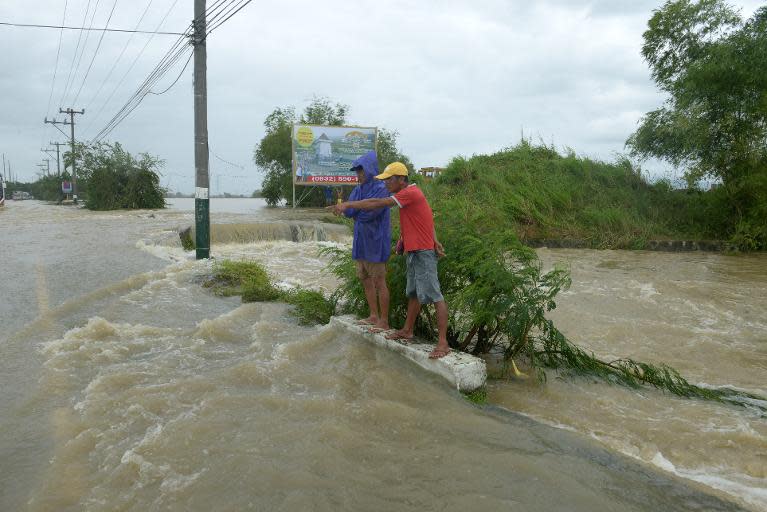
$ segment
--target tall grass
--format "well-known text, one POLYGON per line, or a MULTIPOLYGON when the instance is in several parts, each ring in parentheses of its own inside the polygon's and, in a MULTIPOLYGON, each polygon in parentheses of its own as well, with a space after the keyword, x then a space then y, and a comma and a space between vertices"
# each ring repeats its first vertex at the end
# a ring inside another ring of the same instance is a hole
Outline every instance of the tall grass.
POLYGON ((512 230, 524 241, 539 239, 574 239, 596 248, 642 248, 651 239, 692 239, 717 238, 718 231, 710 211, 716 208, 716 194, 675 190, 665 181, 649 183, 638 168, 625 159, 610 163, 579 157, 572 153, 564 155, 545 145, 537 146, 524 141, 493 154, 454 159, 440 177, 429 186, 429 193, 437 196, 464 195, 471 198, 478 208, 497 210, 499 225, 512 230))

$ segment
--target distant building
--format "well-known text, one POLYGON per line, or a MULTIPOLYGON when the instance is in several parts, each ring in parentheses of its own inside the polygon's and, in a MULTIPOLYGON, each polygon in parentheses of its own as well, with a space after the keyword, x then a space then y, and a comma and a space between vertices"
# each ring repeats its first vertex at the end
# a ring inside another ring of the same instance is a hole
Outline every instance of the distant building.
POLYGON ((319 158, 328 158, 332 156, 332 145, 330 140, 324 132, 314 143, 316 146, 316 152, 319 158))
POLYGON ((423 167, 416 171, 416 173, 422 176, 428 181, 437 177, 446 169, 439 167, 423 167))

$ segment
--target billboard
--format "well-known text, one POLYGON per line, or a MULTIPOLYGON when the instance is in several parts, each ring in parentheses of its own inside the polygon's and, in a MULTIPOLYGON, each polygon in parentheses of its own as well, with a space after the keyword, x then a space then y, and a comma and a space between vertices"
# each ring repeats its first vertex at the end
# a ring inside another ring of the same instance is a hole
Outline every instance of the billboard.
POLYGON ((292 131, 292 153, 293 181, 295 185, 340 185, 357 183, 356 173, 350 170, 352 162, 367 152, 376 149, 377 137, 377 127, 367 127, 329 126, 296 124, 292 131))

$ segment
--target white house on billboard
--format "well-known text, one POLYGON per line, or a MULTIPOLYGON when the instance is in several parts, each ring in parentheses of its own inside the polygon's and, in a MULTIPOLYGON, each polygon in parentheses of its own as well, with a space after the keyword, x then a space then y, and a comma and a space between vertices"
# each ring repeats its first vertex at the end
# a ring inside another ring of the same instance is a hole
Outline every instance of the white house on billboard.
POLYGON ((332 154, 332 148, 331 141, 324 132, 314 143, 316 150, 317 155, 319 159, 326 159, 331 158, 332 154))

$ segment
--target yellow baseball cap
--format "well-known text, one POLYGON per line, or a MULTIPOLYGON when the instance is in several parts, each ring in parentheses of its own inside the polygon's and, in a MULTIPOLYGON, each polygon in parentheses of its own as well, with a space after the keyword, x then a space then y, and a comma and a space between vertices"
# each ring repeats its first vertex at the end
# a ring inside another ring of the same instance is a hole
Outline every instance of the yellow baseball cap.
POLYGON ((399 162, 393 162, 386 167, 382 173, 375 176, 376 179, 383 180, 387 179, 393 176, 408 176, 408 169, 403 163, 399 162))

